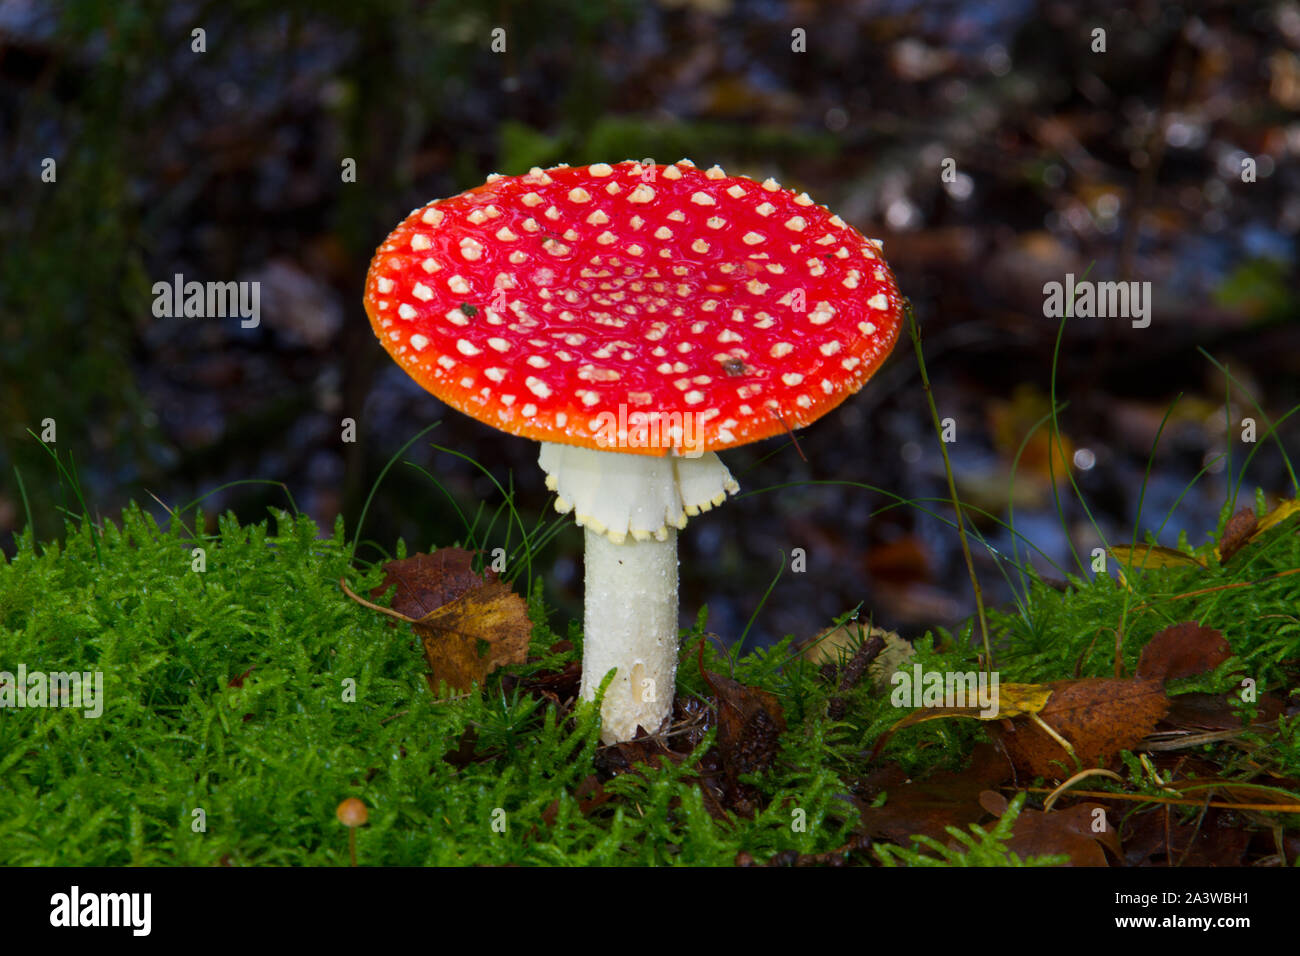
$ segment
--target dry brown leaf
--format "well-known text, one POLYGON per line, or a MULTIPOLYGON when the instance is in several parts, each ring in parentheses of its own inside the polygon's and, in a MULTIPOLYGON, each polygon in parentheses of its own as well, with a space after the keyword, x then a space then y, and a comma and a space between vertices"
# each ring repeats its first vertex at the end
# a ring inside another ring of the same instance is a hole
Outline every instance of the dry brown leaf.
POLYGON ((496 574, 488 569, 484 575, 477 574, 472 567, 474 552, 458 548, 440 548, 434 552, 416 554, 402 560, 387 561, 384 566, 385 577, 382 583, 371 591, 372 598, 378 599, 391 588, 396 587, 391 606, 393 610, 408 618, 419 619, 488 581, 496 580, 496 574))
POLYGON ((1270 529, 1293 515, 1300 513, 1300 499, 1289 499, 1282 501, 1262 518, 1257 518, 1253 507, 1244 508, 1234 514, 1225 527, 1224 535, 1215 551, 1221 562, 1226 562, 1240 549, 1253 542, 1270 529))
POLYGON ((921 780, 909 780, 898 765, 881 766, 856 786, 854 801, 860 812, 859 833, 907 846, 915 835, 925 835, 942 842, 950 839, 945 827, 954 826, 965 829, 968 824, 978 822, 984 814, 977 800, 980 793, 1009 779, 1012 770, 1005 756, 990 744, 980 743, 973 750, 970 764, 964 771, 938 771, 921 780), (883 806, 871 806, 882 791, 887 795, 883 806))
POLYGON ((482 684, 487 675, 499 667, 526 662, 532 627, 525 602, 489 570, 481 576, 472 570, 473 553, 455 547, 386 563, 384 581, 370 592, 377 598, 395 586, 391 609, 368 603, 340 583, 349 597, 376 611, 411 623, 423 646, 431 671, 429 683, 436 692, 440 682, 461 693, 469 690, 473 684, 482 684))
MULTIPOLYGON (((1081 803, 1066 809, 1048 812, 1024 807, 1015 822, 1011 836, 1006 842, 1007 849, 1022 857, 1063 854, 1069 856, 1069 866, 1105 867, 1111 865, 1102 847, 1109 848, 1117 860, 1123 857, 1118 835, 1107 819, 1101 831, 1094 830, 1094 821, 1100 820, 1095 811, 1105 809, 1097 803, 1081 803)), ((986 791, 980 795, 980 803, 988 812, 1000 817, 1006 810, 1009 801, 997 791, 986 791)))
POLYGON ((1164 629, 1156 634, 1142 650, 1137 667, 1136 676, 1143 679, 1166 681, 1212 671, 1233 655, 1229 644, 1218 630, 1201 626, 1196 622, 1184 622, 1164 629))
POLYGON ((1186 824, 1168 807, 1158 807, 1134 815, 1125 823, 1124 854, 1127 866, 1195 866, 1242 866, 1253 834, 1233 818, 1233 813, 1211 808, 1199 819, 1186 824))
POLYGON ((1226 562, 1252 538, 1258 526, 1258 520, 1253 507, 1248 507, 1240 510, 1229 519, 1216 551, 1221 562, 1226 562))
POLYGON ((772 765, 780 749, 780 737, 787 728, 778 698, 770 692, 747 685, 715 673, 704 672, 705 679, 716 693, 718 721, 717 745, 731 807, 743 815, 750 815, 758 805, 759 795, 755 789, 739 779, 741 775, 765 771, 772 765))
MULTIPOLYGON (((1045 685, 1053 690, 1050 701, 1036 716, 1071 744, 1083 767, 1093 767, 1108 761, 1123 750, 1133 750, 1168 710, 1168 702, 1160 681, 1136 679, 1082 679, 1058 681, 1045 685)), ((1019 772, 1030 778, 1040 776, 1051 779, 1062 779, 1074 771, 1074 761, 1057 740, 1037 723, 1023 720, 1005 720, 989 725, 991 733, 999 740, 1019 772)))
POLYGON ((502 582, 495 581, 482 584, 456 600, 432 611, 412 625, 421 638, 427 660, 432 672, 431 684, 436 686, 439 681, 458 691, 468 691, 473 684, 481 685, 488 674, 499 667, 526 662, 532 625, 527 615, 527 603, 502 582))

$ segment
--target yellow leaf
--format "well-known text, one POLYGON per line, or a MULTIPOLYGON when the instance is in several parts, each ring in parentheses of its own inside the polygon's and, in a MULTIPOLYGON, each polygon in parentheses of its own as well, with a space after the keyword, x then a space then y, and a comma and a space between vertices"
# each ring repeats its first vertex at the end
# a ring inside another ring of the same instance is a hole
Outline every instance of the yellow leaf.
POLYGON ((1112 546, 1110 551, 1120 566, 1118 570, 1120 582, 1127 586, 1124 568, 1129 566, 1130 560, 1134 569, 1139 571, 1152 568, 1183 567, 1195 567, 1206 568, 1205 563, 1198 558, 1176 550, 1159 546, 1140 545, 1135 548, 1120 546, 1112 546))
POLYGON ((1262 518, 1259 521, 1252 539, 1295 514, 1300 513, 1300 498, 1281 501, 1275 508, 1262 518))
POLYGON ((950 717, 963 717, 984 720, 998 720, 1036 714, 1043 710, 1054 692, 1050 685, 1006 683, 999 683, 996 695, 997 713, 985 715, 979 705, 963 707, 920 707, 896 722, 879 739, 873 749, 873 758, 895 732, 905 727, 932 720, 950 717))
POLYGON ((1205 564, 1198 558, 1173 549, 1157 546, 1140 545, 1135 548, 1115 546, 1110 549, 1112 554, 1121 565, 1128 566, 1130 557, 1134 568, 1197 566, 1204 568, 1205 564))

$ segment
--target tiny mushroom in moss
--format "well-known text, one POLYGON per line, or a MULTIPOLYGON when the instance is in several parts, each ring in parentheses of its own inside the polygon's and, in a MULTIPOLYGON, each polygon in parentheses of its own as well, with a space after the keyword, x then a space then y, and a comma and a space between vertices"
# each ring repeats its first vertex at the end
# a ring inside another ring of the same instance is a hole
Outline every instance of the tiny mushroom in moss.
POLYGON ((336 810, 336 819, 349 830, 349 846, 351 865, 357 867, 356 840, 356 829, 367 824, 368 820, 368 810, 364 802, 357 798, 352 797, 346 799, 339 804, 336 810))
POLYGON ((739 487, 715 452, 806 427, 862 387, 887 356, 899 335, 903 300, 877 244, 803 194, 683 161, 667 166, 629 162, 539 170, 515 177, 492 176, 480 187, 415 210, 391 233, 372 258, 363 301, 375 332, 389 353, 413 378, 443 402, 505 432, 541 442, 540 463, 561 512, 572 511, 585 532, 585 605, 582 695, 592 700, 605 674, 617 670, 602 704, 602 738, 609 743, 660 731, 671 712, 679 640, 677 534, 689 518, 723 503, 739 487))

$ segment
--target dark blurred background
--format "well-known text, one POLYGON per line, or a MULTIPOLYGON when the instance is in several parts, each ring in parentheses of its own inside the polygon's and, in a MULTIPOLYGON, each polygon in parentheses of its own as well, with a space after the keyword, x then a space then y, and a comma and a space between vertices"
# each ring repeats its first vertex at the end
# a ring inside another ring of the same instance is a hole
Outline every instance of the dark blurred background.
MULTIPOLYGON (((1256 448, 1241 496, 1294 494, 1277 448, 1238 440, 1242 416, 1280 418, 1300 400, 1296 243, 1300 214, 1300 3, 784 1, 775 0, 297 3, 0 2, 0 547, 10 554, 30 515, 41 540, 62 534, 62 506, 80 510, 29 430, 55 418, 59 453, 74 456, 92 513, 110 518, 132 497, 163 517, 151 493, 173 508, 240 478, 281 480, 326 530, 341 512, 352 534, 363 498, 386 460, 424 425, 444 420, 430 438, 478 459, 503 483, 512 472, 524 515, 537 516, 547 500, 532 442, 510 438, 445 408, 406 377, 376 343, 360 303, 370 253, 411 208, 536 164, 687 158, 806 191, 869 235, 877 236, 922 325, 939 410, 958 426, 951 452, 962 496, 1006 520, 1011 462, 1048 404, 1058 321, 1043 316, 1043 283, 1075 277, 1151 281, 1155 300, 1149 329, 1111 318, 1069 322, 1056 371, 1063 444, 1055 458, 1065 520, 1056 513, 1046 429, 1026 442, 1014 491, 1016 527, 1039 548, 1034 565, 1059 578, 1098 538, 1063 475, 1069 468, 1108 537, 1129 538, 1154 437, 1175 398, 1153 465, 1140 526, 1157 528, 1202 467, 1159 538, 1202 543, 1233 491, 1231 473, 1256 448), (237 319, 155 318, 151 286, 180 272, 191 280, 260 280, 262 324, 245 330, 237 319), (1228 365, 1242 387, 1232 389, 1198 347, 1228 365), (358 420, 357 442, 339 440, 346 417, 358 420), (44 159, 56 160, 57 182, 41 181, 44 159), (791 51, 793 30, 806 31, 806 52, 791 51), (1256 182, 1241 181, 1244 158, 1255 160, 1256 182), (343 182, 343 160, 355 160, 356 182, 343 182)), ((708 603, 712 630, 736 639, 785 555, 804 547, 808 571, 783 575, 750 633, 750 643, 812 633, 864 600, 879 621, 912 634, 970 613, 969 586, 954 531, 923 512, 862 488, 807 485, 738 500, 692 523, 682 540, 684 621, 708 603)), ((795 481, 864 481, 910 499, 946 495, 942 463, 907 340, 862 393, 798 436, 806 461, 783 439, 746 447, 724 456, 747 490, 795 481)), ((415 468, 391 470, 363 529, 365 538, 422 550, 460 536, 452 508, 415 468)), ((581 532, 569 528, 542 556, 550 598, 564 615, 581 613, 581 532)), ((436 474, 468 510, 497 492, 470 464, 418 444, 407 457, 436 474)), ((205 507, 257 521, 288 501, 273 485, 238 485, 212 496, 205 507)), ((977 548, 981 576, 994 602, 1010 596, 995 556, 977 548)), ((1300 414, 1279 429, 1289 450, 1300 451, 1300 414)), ((1007 553, 1010 536, 981 519, 989 544, 1007 553)))

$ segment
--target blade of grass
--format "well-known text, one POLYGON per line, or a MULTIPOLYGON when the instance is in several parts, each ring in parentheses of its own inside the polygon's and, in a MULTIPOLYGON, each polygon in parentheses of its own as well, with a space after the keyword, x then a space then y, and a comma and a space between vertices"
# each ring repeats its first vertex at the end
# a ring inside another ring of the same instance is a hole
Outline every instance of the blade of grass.
POLYGON ((943 427, 939 417, 925 363, 921 340, 921 332, 910 303, 905 300, 905 307, 910 333, 917 358, 922 385, 931 413, 944 463, 948 487, 957 519, 958 534, 974 592, 977 613, 984 650, 984 665, 986 672, 991 672, 992 657, 982 593, 966 534, 964 513, 955 487, 955 480, 949 455, 943 437, 943 427))
MULTIPOLYGON (((1026 448, 1033 435, 1053 416, 1050 412, 1043 415, 1029 430, 1022 441, 1013 460, 1008 483, 1008 522, 1013 532, 1012 537, 1012 564, 1019 569, 1019 562, 1018 545, 1014 531, 1015 526, 1014 515, 1015 511, 1014 498, 1015 479, 1018 472, 1019 463, 1026 448)), ((1023 569, 1020 573, 1021 586, 1027 597, 1028 593, 1028 585, 1023 569)), ((1049 447, 1049 462, 1052 453, 1049 447)))
MULTIPOLYGON (((462 459, 476 468, 489 479, 501 494, 522 535, 526 537, 527 532, 524 524, 513 504, 512 498, 488 469, 471 457, 455 450, 432 443, 430 447, 462 459)), ((531 552, 526 552, 526 559, 528 592, 531 593, 532 581, 531 552)))
POLYGON ((352 563, 365 519, 374 496, 379 486, 388 472, 396 461, 418 440, 440 425, 440 421, 433 423, 422 430, 401 446, 387 462, 371 487, 368 494, 359 517, 352 546, 349 550, 348 564, 352 563))
POLYGON ((32 543, 34 553, 36 548, 36 540, 33 516, 29 499, 21 473, 16 465, 13 468, 15 474, 21 497, 27 522, 26 528, 32 534, 32 543))
MULTIPOLYGON (((1068 545, 1081 574, 1086 578, 1088 571, 1081 560, 1070 533, 1055 474, 1055 450, 1064 448, 1060 433, 1057 397, 1057 376, 1062 342, 1066 325, 1073 316, 1074 301, 1065 302, 1065 313, 1061 321, 1054 347, 1051 367, 1049 396, 1053 429, 1048 451, 1048 470, 1058 517, 1068 545)), ((1071 482, 1093 526, 1097 527, 1071 475, 1071 482)), ((1094 259, 1082 274, 1080 281, 1085 280, 1096 264, 1094 259)))
MULTIPOLYGON (((37 440, 54 461, 57 469, 67 481, 82 510, 82 517, 89 531, 96 552, 98 564, 102 567, 104 563, 98 533, 93 523, 79 483, 76 478, 75 471, 70 472, 53 449, 33 431, 28 427, 27 432, 37 440)), ((72 466, 75 470, 75 461, 72 466)))
MULTIPOLYGON (((1264 422, 1271 425, 1263 437, 1273 436, 1281 454, 1292 483, 1294 493, 1300 497, 1300 482, 1285 447, 1276 432, 1276 425, 1300 409, 1299 405, 1276 423, 1272 423, 1262 407, 1251 392, 1232 376, 1228 368, 1213 357, 1206 349, 1198 346, 1198 351, 1217 368, 1248 398, 1264 422)), ((1233 502, 1234 509, 1238 490, 1234 487, 1233 502)), ((1243 463, 1242 473, 1244 477, 1245 466, 1243 463)))
MULTIPOLYGON (((1244 460, 1234 486, 1233 494, 1229 508, 1229 514, 1235 512, 1241 484, 1244 480, 1246 470, 1252 460, 1263 446, 1262 442, 1257 441, 1244 460)), ((1277 431, 1280 425, 1300 411, 1300 405, 1297 405, 1276 420, 1261 437, 1266 438, 1272 436, 1276 437, 1277 431)), ((1288 468, 1290 463, 1287 461, 1288 468)))
POLYGON ((245 485, 270 485, 278 487, 283 491, 295 516, 300 514, 295 501, 287 485, 283 482, 270 479, 239 479, 222 484, 214 488, 175 511, 175 516, 181 515, 200 504, 212 496, 230 487, 245 485))
POLYGON ((472 543, 473 532, 469 523, 454 497, 438 478, 422 466, 410 461, 406 461, 402 463, 412 468, 430 480, 439 491, 441 491, 453 508, 461 522, 470 540, 467 543, 473 551, 472 543))
MULTIPOLYGON (((737 656, 743 652, 743 646, 749 632, 766 603, 776 585, 784 573, 786 557, 785 552, 780 552, 781 559, 776 573, 758 604, 751 615, 739 639, 735 645, 737 656)), ((730 649, 728 649, 728 657, 730 660, 730 649)), ((734 676, 734 664, 731 675, 734 676)))

